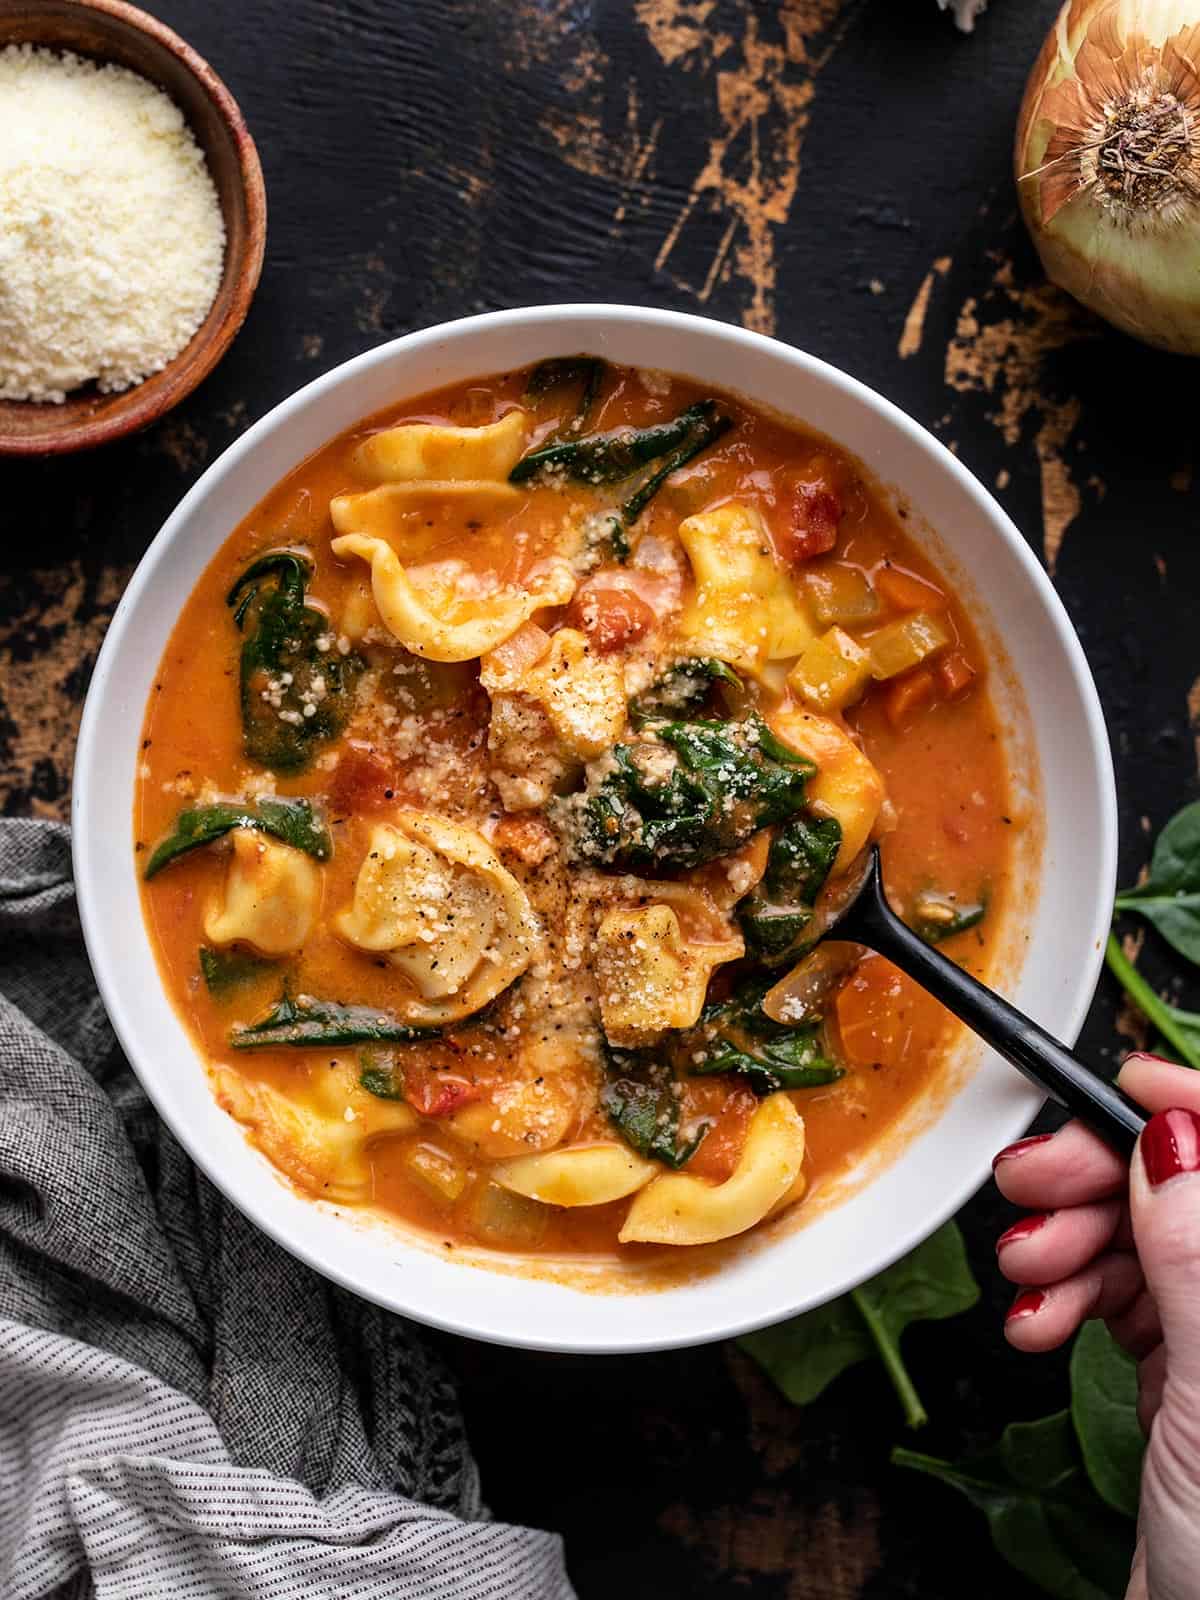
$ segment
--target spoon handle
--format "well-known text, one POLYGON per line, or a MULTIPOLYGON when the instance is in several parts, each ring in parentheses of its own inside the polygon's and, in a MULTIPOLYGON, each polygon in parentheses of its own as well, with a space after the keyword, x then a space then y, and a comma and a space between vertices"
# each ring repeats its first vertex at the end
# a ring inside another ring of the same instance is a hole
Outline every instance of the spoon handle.
POLYGON ((1093 1072, 1045 1030, 913 933, 886 903, 876 858, 864 891, 837 930, 836 937, 862 943, 886 957, 944 1005, 1022 1073, 1128 1160, 1148 1115, 1120 1090, 1093 1072))

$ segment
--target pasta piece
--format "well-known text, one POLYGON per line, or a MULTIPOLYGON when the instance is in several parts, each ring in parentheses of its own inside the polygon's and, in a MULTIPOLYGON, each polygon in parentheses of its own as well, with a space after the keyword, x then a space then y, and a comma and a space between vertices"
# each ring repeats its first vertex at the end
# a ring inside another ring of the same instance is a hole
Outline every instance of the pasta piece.
POLYGON ((463 562, 448 561, 408 570, 384 540, 350 532, 331 541, 334 554, 342 558, 359 556, 371 566, 373 595, 382 620, 401 645, 418 655, 445 663, 476 659, 511 636, 540 608, 567 604, 575 590, 575 579, 565 561, 553 559, 532 570, 523 586, 503 584, 483 588, 463 562))
POLYGON ((524 450, 528 425, 527 413, 516 408, 491 425, 472 427, 407 422, 375 433, 358 446, 354 453, 354 467, 366 477, 380 483, 409 482, 424 480, 454 482, 491 479, 505 481, 524 450))
POLYGON ((243 943, 270 957, 284 956, 299 950, 311 933, 320 907, 322 884, 320 867, 304 852, 268 838, 255 829, 237 828, 231 833, 232 849, 223 883, 206 908, 203 925, 206 939, 216 945, 243 943))
MULTIPOLYGON (((543 634, 545 651, 518 673, 507 657, 493 667, 490 659, 481 663, 481 681, 486 690, 521 694, 541 704, 562 748, 584 761, 600 755, 619 739, 627 723, 623 671, 617 662, 593 649, 585 633, 565 627, 551 636, 543 634)), ((522 634, 533 631, 533 625, 527 624, 522 634)))
POLYGON ((471 1015, 494 998, 530 965, 542 934, 523 888, 503 866, 485 839, 473 829, 421 812, 398 812, 394 823, 377 823, 371 831, 368 851, 357 877, 353 902, 333 920, 338 934, 358 948, 382 955, 412 983, 417 995, 396 1002, 403 1021, 419 1025, 441 1025, 471 1015))
POLYGON ((737 1166, 724 1184, 712 1184, 684 1173, 665 1173, 636 1194, 619 1234, 619 1241, 679 1245, 709 1244, 741 1233, 757 1224, 795 1192, 805 1152, 805 1124, 786 1093, 774 1093, 763 1100, 753 1116, 737 1166))
POLYGON ((655 1042, 665 1030, 687 1028, 697 1023, 706 998, 709 979, 716 965, 741 958, 745 947, 739 934, 717 944, 696 944, 683 939, 677 914, 670 906, 660 904, 637 908, 615 908, 604 915, 597 933, 596 973, 604 1032, 612 1045, 634 1048, 655 1042))
POLYGON ((626 1197, 649 1182, 659 1170, 655 1163, 639 1157, 628 1146, 611 1143, 597 1143, 566 1148, 520 1158, 497 1166, 492 1173, 494 1181, 515 1192, 546 1204, 568 1207, 601 1205, 626 1197))
POLYGON ((415 518, 427 518, 438 511, 453 512, 463 518, 495 511, 507 502, 519 502, 521 493, 513 486, 497 480, 428 481, 384 484, 372 490, 338 495, 329 502, 331 519, 337 534, 359 534, 391 541, 411 535, 415 518))
POLYGON ((842 829, 842 841, 833 869, 835 873, 844 872, 869 842, 877 827, 885 798, 885 786, 879 771, 855 743, 843 725, 803 709, 778 709, 767 715, 771 728, 784 742, 817 764, 817 775, 809 782, 807 792, 815 813, 835 817, 842 829))
POLYGON ((697 591, 685 608, 678 628, 696 654, 711 655, 752 672, 770 661, 797 656, 815 639, 815 629, 798 600, 791 580, 776 559, 763 521, 755 508, 736 502, 687 518, 679 524, 678 533, 692 566, 697 591))
POLYGON ((287 1094, 263 1081, 249 1079, 226 1065, 213 1068, 213 1085, 218 1104, 247 1128, 251 1141, 299 1186, 316 1197, 342 1203, 361 1203, 372 1198, 370 1147, 381 1137, 409 1132, 418 1125, 415 1113, 403 1104, 373 1096, 360 1087, 352 1060, 335 1060, 307 1068, 294 1094, 287 1094))

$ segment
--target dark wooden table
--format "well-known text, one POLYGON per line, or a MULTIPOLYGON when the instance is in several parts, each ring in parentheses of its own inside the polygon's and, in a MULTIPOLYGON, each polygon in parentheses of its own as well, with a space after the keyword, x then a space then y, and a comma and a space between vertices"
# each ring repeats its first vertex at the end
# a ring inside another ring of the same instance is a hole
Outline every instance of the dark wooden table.
MULTIPOLYGON (((7 814, 65 815, 79 708, 104 628, 132 568, 181 494, 242 428, 311 376, 381 340, 464 312, 578 298, 673 305, 779 334, 876 386, 941 435, 1000 497, 1050 567, 1098 678, 1119 767, 1124 879, 1146 858, 1146 832, 1196 791, 1200 702, 1193 367, 1140 349, 1106 331, 1046 286, 1015 213, 1009 146, 1022 83, 1058 0, 995 0, 972 39, 961 36, 926 0, 257 0, 162 0, 151 8, 195 44, 232 86, 259 141, 271 205, 266 273, 245 329, 218 372, 167 422, 135 440, 74 460, 0 467, 0 794, 7 814)), ((447 1340, 490 1501, 499 1515, 562 1529, 582 1596, 802 1597, 806 1600, 1032 1594, 992 1556, 981 1520, 943 1491, 887 1465, 902 1425, 882 1376, 862 1368, 805 1411, 791 1410, 738 1352, 720 1346, 669 1356, 587 1361, 504 1352, 447 1340)), ((965 1318, 910 1333, 911 1362, 933 1418, 921 1446, 949 1454, 1063 1403, 1063 1361, 1017 1359, 998 1332, 1006 1293, 992 1262, 1004 1208, 986 1188, 963 1215, 986 1304, 965 1318)), ((1103 986, 1083 1038, 1094 1059, 1112 1058, 1121 1045, 1115 993, 1103 986)))

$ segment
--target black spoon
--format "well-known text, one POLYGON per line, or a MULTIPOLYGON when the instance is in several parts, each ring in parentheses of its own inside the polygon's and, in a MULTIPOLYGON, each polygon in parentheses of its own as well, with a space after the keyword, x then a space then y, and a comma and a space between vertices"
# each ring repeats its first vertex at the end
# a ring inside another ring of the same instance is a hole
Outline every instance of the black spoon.
POLYGON ((1128 1160, 1137 1139, 1149 1116, 1122 1092, 1092 1071, 1041 1027, 921 939, 891 910, 883 886, 878 845, 871 847, 860 884, 837 910, 829 910, 829 921, 821 937, 858 943, 884 956, 938 1000, 1029 1079, 1128 1160))

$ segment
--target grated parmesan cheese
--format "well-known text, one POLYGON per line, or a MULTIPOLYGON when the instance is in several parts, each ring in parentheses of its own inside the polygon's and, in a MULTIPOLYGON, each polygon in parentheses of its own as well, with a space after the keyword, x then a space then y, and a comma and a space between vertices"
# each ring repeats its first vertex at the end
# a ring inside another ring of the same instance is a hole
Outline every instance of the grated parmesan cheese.
POLYGON ((179 109, 161 90, 129 70, 26 44, 0 49, 0 399, 63 402, 68 392, 92 380, 103 393, 129 388, 165 366, 190 340, 213 304, 222 274, 225 236, 216 190, 200 150, 179 109))

